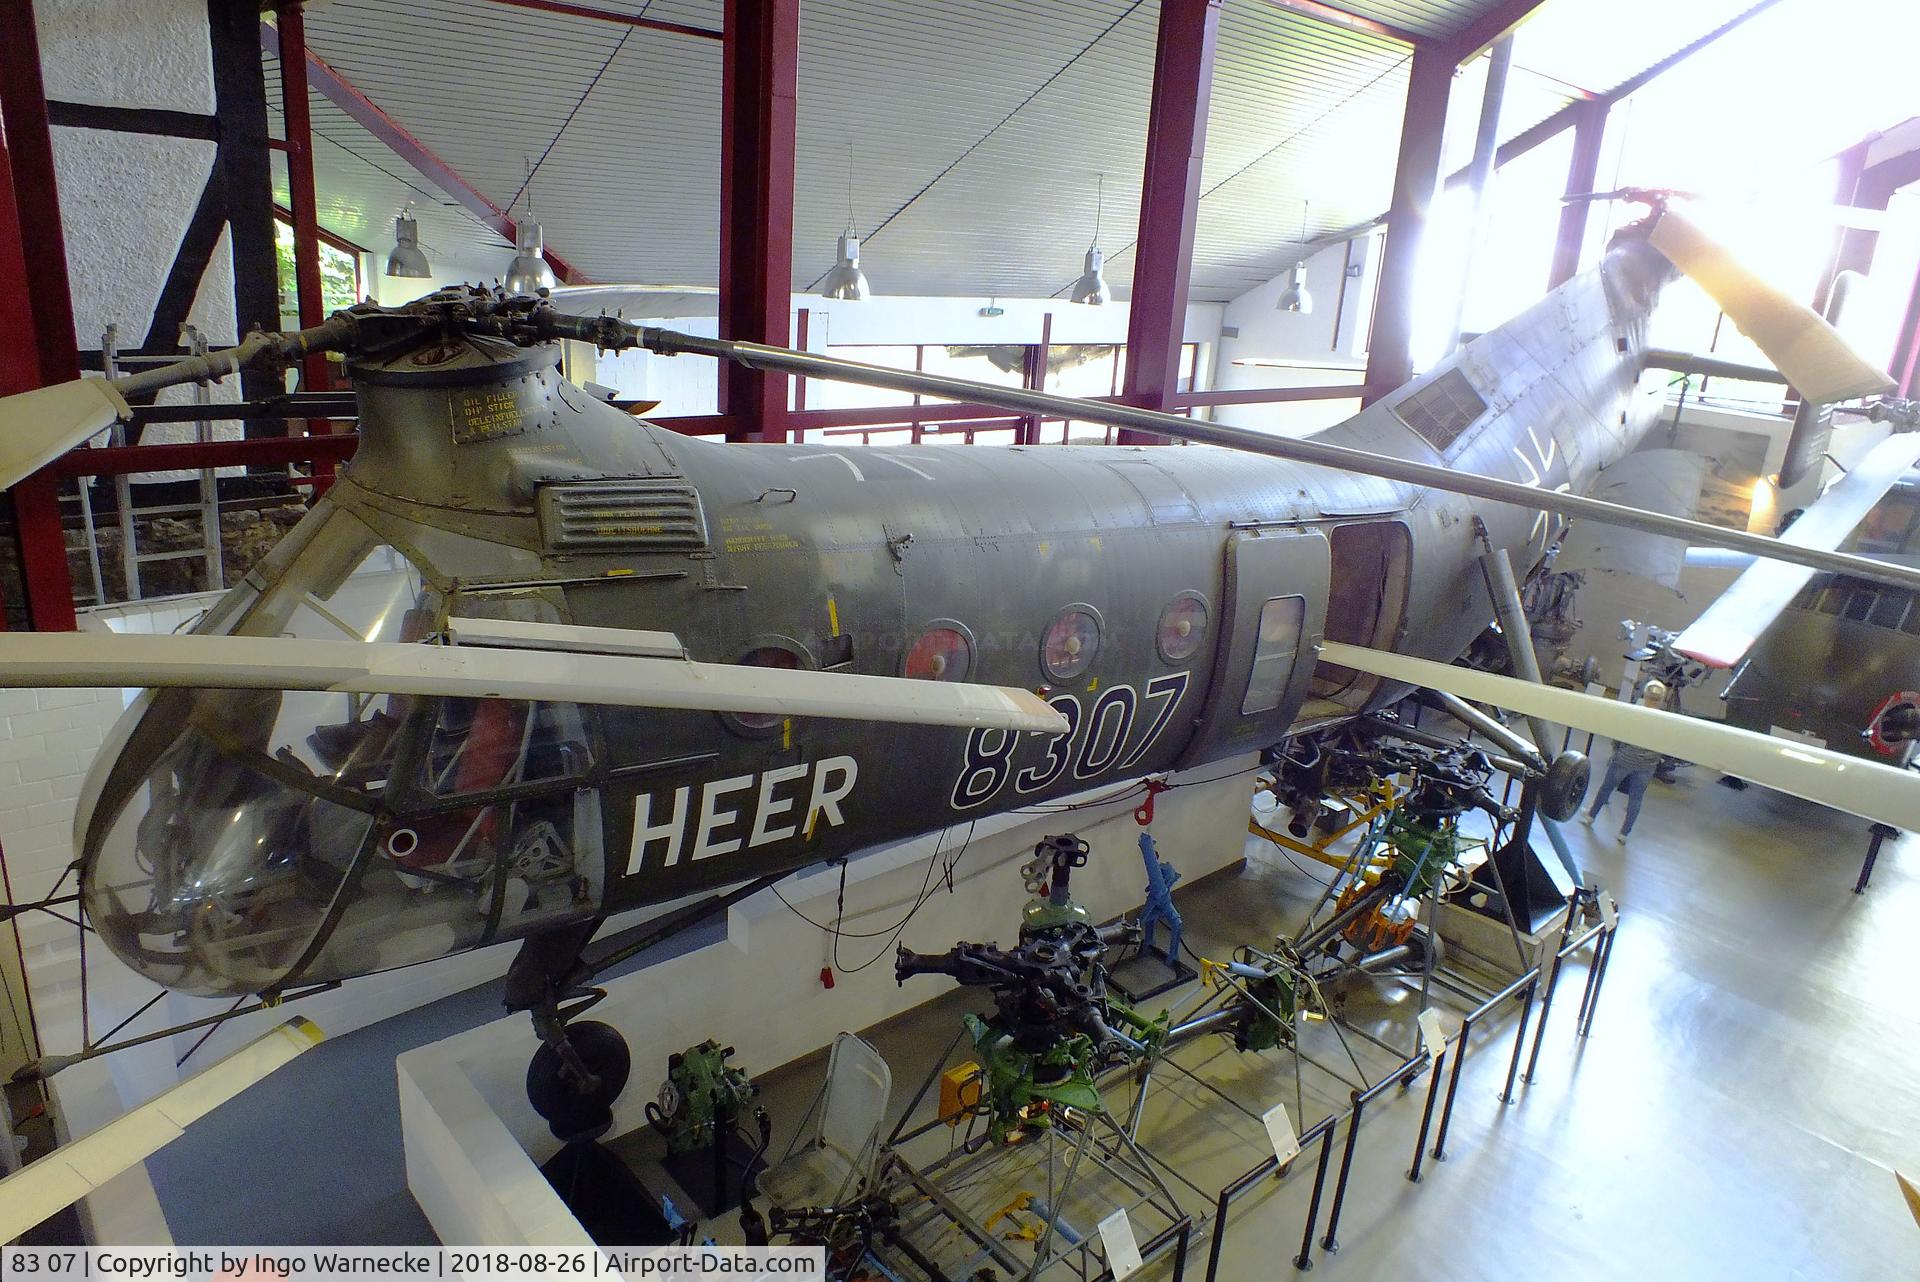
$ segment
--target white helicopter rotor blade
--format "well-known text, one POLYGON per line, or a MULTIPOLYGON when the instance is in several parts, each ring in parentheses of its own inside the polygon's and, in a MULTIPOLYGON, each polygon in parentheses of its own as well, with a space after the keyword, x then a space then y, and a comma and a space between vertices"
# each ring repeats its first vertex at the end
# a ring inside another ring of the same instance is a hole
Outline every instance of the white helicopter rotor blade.
POLYGON ((1032 692, 1008 687, 688 661, 683 659, 529 649, 238 636, 67 633, 0 635, 0 687, 191 687, 221 689, 286 689, 532 700, 1061 733, 1069 728, 1063 716, 1032 692))
POLYGON ((1647 707, 1408 656, 1330 641, 1321 650, 1320 660, 1542 718, 1618 741, 1646 747, 1811 801, 1908 830, 1920 829, 1920 780, 1912 772, 1791 741, 1647 707))
POLYGON ((73 1204, 182 1135, 187 1126, 320 1042, 323 1033, 307 1019, 295 1017, 215 1064, 89 1134, 58 1149, 0 1181, 0 1242, 11 1242, 43 1220, 73 1204))
MULTIPOLYGON (((1674 641, 1676 651, 1717 669, 1737 664, 1816 572, 1811 568, 1768 559, 1757 559, 1674 641)), ((1848 473, 1818 497, 1780 537, 1781 542, 1803 547, 1836 549, 1895 484, 1920 460, 1920 433, 1904 433, 1881 441, 1848 473)))
POLYGON ((1830 403, 1885 392, 1896 386, 1892 378, 1856 353, 1822 317, 1762 278, 1696 224, 1670 207, 1661 211, 1650 233, 1649 242, 1687 275, 1697 282, 1805 397, 1817 403, 1830 403))
POLYGON ((131 413, 121 393, 105 379, 83 379, 0 398, 0 489, 8 488, 131 413))

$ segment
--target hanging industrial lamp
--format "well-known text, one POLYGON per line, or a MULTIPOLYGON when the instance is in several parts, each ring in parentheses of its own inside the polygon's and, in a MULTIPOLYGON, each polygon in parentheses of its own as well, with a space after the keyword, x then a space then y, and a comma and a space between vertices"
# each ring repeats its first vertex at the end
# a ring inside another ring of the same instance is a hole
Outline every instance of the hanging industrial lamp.
POLYGON ((431 274, 429 262, 419 242, 419 228, 411 213, 411 203, 396 219, 394 229, 396 243, 386 262, 385 273, 388 277, 407 278, 428 278, 431 274))
POLYGON ((525 198, 526 217, 516 222, 516 254, 509 267, 503 283, 506 293, 515 296, 535 295, 557 287, 558 281, 551 267, 545 260, 543 230, 534 216, 531 187, 533 168, 529 161, 525 198))
POLYGON ((1290 268, 1288 283, 1278 298, 1277 309, 1294 313, 1309 314, 1312 310, 1312 299, 1305 283, 1305 263, 1296 263, 1290 268))
MULTIPOLYGON (((1305 283, 1305 260, 1291 265, 1288 282, 1279 297, 1276 306, 1278 310, 1309 315, 1312 311, 1312 299, 1305 283)), ((1303 201, 1301 244, 1304 250, 1307 242, 1309 202, 1303 201)))
POLYGON ((1097 188, 1096 219, 1092 242, 1085 254, 1083 271, 1070 288, 1069 295, 1070 302, 1086 305, 1102 305, 1110 299, 1111 293, 1103 272, 1103 257, 1098 245, 1100 226, 1104 200, 1104 174, 1099 177, 1097 188))
POLYGON ((846 230, 838 237, 838 254, 836 264, 822 279, 819 292, 823 297, 847 301, 860 301, 869 294, 869 284, 860 266, 860 242, 854 219, 853 196, 853 165, 852 146, 849 140, 847 170, 848 216, 846 230))

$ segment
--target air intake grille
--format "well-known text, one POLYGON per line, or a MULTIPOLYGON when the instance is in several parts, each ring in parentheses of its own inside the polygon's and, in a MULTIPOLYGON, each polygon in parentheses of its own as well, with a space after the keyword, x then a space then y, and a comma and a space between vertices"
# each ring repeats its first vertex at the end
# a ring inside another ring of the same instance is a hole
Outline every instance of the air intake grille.
POLYGON ((639 480, 550 485, 540 488, 538 506, 543 538, 548 548, 559 551, 638 547, 699 550, 708 544, 703 510, 693 488, 680 480, 639 480))

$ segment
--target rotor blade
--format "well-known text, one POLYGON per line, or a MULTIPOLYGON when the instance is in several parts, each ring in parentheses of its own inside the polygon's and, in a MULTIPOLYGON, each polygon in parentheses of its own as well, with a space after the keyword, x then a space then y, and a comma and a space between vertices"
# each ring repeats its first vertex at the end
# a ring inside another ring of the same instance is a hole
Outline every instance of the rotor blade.
POLYGON ((0 489, 8 488, 131 413, 127 402, 112 384, 102 379, 83 379, 0 398, 0 489))
POLYGON ((1062 715, 1030 691, 1009 687, 630 656, 487 647, 206 635, 149 635, 83 632, 59 634, 16 633, 0 636, 0 687, 183 687, 219 689, 288 689, 564 702, 1061 733, 1070 728, 1062 715))
MULTIPOLYGON (((1736 665, 1815 573, 1812 569, 1758 559, 1674 641, 1676 651, 1717 669, 1736 665)), ((1900 479, 1920 460, 1920 432, 1892 436, 1875 446, 1855 467, 1816 499, 1780 537, 1782 542, 1803 547, 1837 548, 1900 479)))
POLYGON ((1754 341, 1805 398, 1818 403, 1829 403, 1892 390, 1895 380, 1857 354, 1825 320, 1804 304, 1797 302, 1755 273, 1693 222, 1669 207, 1662 211, 1649 236, 1650 243, 1704 289, 1745 334, 1754 341))
POLYGON ((1672 536, 1694 545, 1723 547, 1920 590, 1920 570, 1827 550, 1793 548, 1766 536, 1647 511, 1568 492, 1561 492, 1307 438, 1288 438, 1152 410, 922 372, 881 367, 827 355, 734 340, 700 337, 657 328, 627 325, 608 318, 552 318, 577 323, 562 334, 613 349, 637 344, 665 355, 692 354, 731 360, 753 367, 963 401, 978 402, 1020 412, 1088 421, 1385 479, 1672 536))
POLYGON ((359 318, 342 311, 316 327, 282 333, 252 332, 236 347, 212 351, 110 380, 83 379, 0 398, 0 489, 8 488, 131 413, 127 398, 187 383, 215 381, 249 366, 285 364, 308 354, 336 349, 353 337, 359 318))
POLYGON ((318 1043, 324 1035, 312 1022, 296 1016, 215 1064, 81 1138, 67 1144, 0 1181, 0 1242, 11 1242, 42 1221, 74 1203, 184 1134, 186 1127, 318 1043))
POLYGON ((1322 644, 1321 661, 1539 717, 1617 741, 1636 744, 1827 806, 1910 830, 1920 827, 1920 778, 1910 771, 1787 740, 1661 710, 1394 653, 1329 641, 1322 644))

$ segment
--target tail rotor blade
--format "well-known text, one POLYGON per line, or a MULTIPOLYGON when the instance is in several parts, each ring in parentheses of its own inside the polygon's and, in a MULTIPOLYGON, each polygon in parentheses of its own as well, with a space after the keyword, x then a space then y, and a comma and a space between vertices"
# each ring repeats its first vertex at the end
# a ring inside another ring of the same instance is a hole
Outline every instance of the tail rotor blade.
POLYGON ((0 489, 10 487, 129 414, 129 406, 117 388, 103 379, 83 379, 0 398, 0 489))
POLYGON ((1816 403, 1831 403, 1885 392, 1895 387, 1894 379, 1856 353, 1824 319, 1762 278, 1693 222, 1669 207, 1661 211, 1649 237, 1650 243, 1704 289, 1745 334, 1755 342, 1804 397, 1816 403))
POLYGON ((1337 642, 1324 643, 1322 661, 1540 717, 1620 742, 1636 744, 1827 806, 1911 831, 1920 825, 1920 777, 1909 771, 1808 745, 1664 711, 1475 670, 1337 642))

